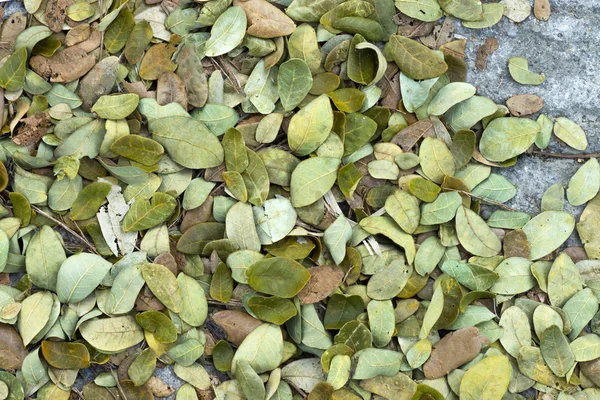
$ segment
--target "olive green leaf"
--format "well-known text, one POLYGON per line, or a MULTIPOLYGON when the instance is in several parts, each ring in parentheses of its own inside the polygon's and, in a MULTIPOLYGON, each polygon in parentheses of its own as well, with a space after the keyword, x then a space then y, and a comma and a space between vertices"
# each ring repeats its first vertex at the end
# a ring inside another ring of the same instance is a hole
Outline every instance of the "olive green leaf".
POLYGON ((531 249, 530 256, 532 260, 536 260, 545 256, 553 251, 566 241, 573 231, 575 224, 575 219, 571 214, 561 211, 544 211, 533 218, 522 228, 527 236, 531 249))
POLYGON ((49 320, 54 301, 51 293, 47 291, 41 291, 43 292, 38 292, 26 298, 22 303, 21 312, 19 313, 17 325, 19 331, 22 339, 25 346, 29 345, 32 341, 44 328, 49 320))
POLYGON ((468 99, 459 103, 450 109, 445 115, 445 119, 450 128, 456 132, 465 129, 469 129, 484 118, 493 114, 497 111, 497 106, 493 101, 488 98, 480 96, 473 96, 468 99))
POLYGON ((146 383, 153 373, 156 368, 156 355, 151 348, 147 348, 142 351, 135 359, 132 364, 128 367, 127 373, 129 377, 136 386, 140 386, 146 383))
POLYGON ((329 93, 329 96, 338 110, 344 112, 349 113, 356 112, 360 110, 364 102, 366 97, 364 93, 357 89, 353 88, 341 88, 329 93))
POLYGON ((488 289, 499 279, 499 274, 489 269, 475 264, 465 263, 455 260, 446 260, 442 266, 441 269, 460 283, 471 290, 478 291, 483 291, 488 289))
POLYGON ((483 14, 482 3, 477 0, 439 0, 439 3, 442 9, 447 13, 453 16, 462 20, 469 21, 478 21, 483 18, 483 14))
MULTIPOLYGON (((465 20, 461 21, 463 26, 472 29, 482 29, 491 27, 495 25, 502 19, 505 9, 505 5, 501 3, 482 3, 483 14, 483 18, 481 20, 471 21, 467 21, 465 20)), ((510 70, 510 63, 509 68, 510 70)))
POLYGON ((13 54, 8 57, 0 69, 0 86, 8 91, 16 91, 23 88, 25 80, 27 56, 27 49, 24 47, 18 47, 13 54))
POLYGON ((499 210, 495 210, 490 216, 487 221, 488 225, 493 228, 514 229, 520 229, 532 218, 529 214, 518 212, 499 210))
POLYGON ((144 53, 144 51, 152 39, 152 28, 149 22, 144 20, 141 20, 135 24, 128 36, 123 53, 129 64, 133 65, 140 61, 144 53))
POLYGON ((600 356, 600 337, 595 334, 589 334, 578 338, 574 340, 570 343, 570 347, 575 359, 575 361, 580 362, 590 361, 595 359, 600 356))
POLYGON ((127 43, 130 33, 134 27, 135 23, 133 13, 125 6, 118 14, 114 21, 109 26, 104 33, 104 45, 109 53, 113 54, 119 52, 127 43))
POLYGON ((351 379, 370 379, 379 376, 394 376, 399 370, 404 357, 401 353, 391 350, 371 348, 367 348, 356 352, 353 357, 356 366, 351 379))
POLYGON ((111 183, 101 182, 93 182, 85 187, 79 194, 72 206, 70 214, 71 219, 75 221, 89 219, 96 215, 101 205, 105 202, 106 198, 112 187, 111 183))
POLYGON ((213 348, 212 352, 213 356, 213 360, 215 367, 218 371, 225 372, 231 370, 231 364, 234 354, 234 352, 229 343, 225 340, 219 340, 213 348))
POLYGON ((201 254, 206 244, 213 240, 224 238, 225 228, 225 224, 216 222, 207 222, 205 223, 200 223, 193 225, 190 229, 186 230, 177 243, 177 249, 183 253, 188 254, 201 254))
POLYGON ((567 316, 571 324, 572 329, 569 335, 569 340, 574 340, 581 332, 598 311, 598 303, 591 289, 585 288, 572 296, 564 305, 563 309, 567 316))
POLYGON ((377 59, 377 69, 373 78, 370 82, 367 83, 367 87, 371 87, 380 81, 383 77, 387 68, 387 61, 385 57, 379 48, 373 44, 368 42, 360 42, 355 45, 355 50, 361 51, 367 49, 371 50, 376 53, 377 59))
POLYGON ((290 298, 296 295, 306 284, 310 278, 310 274, 308 270, 296 261, 287 258, 273 257, 274 258, 265 259, 258 261, 250 266, 246 271, 246 275, 250 286, 260 292, 284 298, 290 298))
POLYGON ((531 330, 528 318, 524 311, 518 307, 513 306, 506 309, 502 314, 499 324, 504 330, 504 334, 501 336, 500 341, 505 350, 514 357, 519 355, 519 351, 523 347, 531 345, 531 330))
POLYGON ((551 186, 545 191, 542 197, 541 206, 541 211, 563 211, 564 209, 565 192, 564 188, 562 184, 558 183, 551 186))
POLYGON ((386 213, 393 218, 396 223, 407 233, 412 234, 418 227, 420 219, 420 210, 418 200, 413 196, 402 190, 397 190, 386 199, 385 206, 386 213))
POLYGON ((248 166, 248 156, 246 150, 244 139, 240 131, 230 127, 225 133, 222 140, 222 145, 224 150, 225 162, 227 171, 235 171, 241 173, 245 171, 248 166))
POLYGON ((334 293, 329 299, 324 319, 324 327, 327 329, 340 329, 347 323, 356 319, 364 310, 365 304, 361 297, 354 295, 346 296, 342 294, 334 293))
POLYGON ((402 260, 394 260, 382 269, 376 272, 369 280, 367 286, 367 295, 371 298, 377 300, 385 300, 392 299, 400 293, 406 284, 412 273, 412 268, 409 264, 405 264, 402 260))
POLYGON ((57 294, 60 301, 64 303, 75 303, 84 299, 95 290, 97 286, 101 283, 112 265, 111 263, 98 255, 87 253, 80 253, 68 257, 62 264, 58 272, 57 279, 57 294))
POLYGON ((300 162, 292 172, 290 185, 291 189, 291 199, 292 205, 296 208, 307 206, 315 202, 328 192, 335 183, 338 167, 341 161, 337 158, 319 157, 314 157, 300 162))
POLYGON ((81 336, 91 345, 100 351, 108 353, 116 353, 127 349, 141 342, 144 338, 143 330, 136 322, 134 317, 128 315, 113 318, 95 319, 89 320, 82 323, 79 329, 81 336))
POLYGON ((180 313, 183 308, 183 297, 177 280, 174 274, 169 269, 162 265, 158 264, 149 263, 143 265, 141 269, 144 280, 152 292, 160 302, 164 304, 168 309, 176 313, 180 313))
POLYGON ((161 158, 164 152, 163 146, 153 140, 137 135, 125 135, 113 142, 110 147, 110 150, 116 154, 148 166, 156 164, 161 158))
POLYGON ((422 204, 420 222, 421 225, 433 225, 445 223, 453 219, 459 206, 462 205, 462 197, 456 192, 448 192, 446 193, 442 193, 431 203, 422 204))
POLYGON ((396 224, 392 218, 385 216, 371 216, 361 220, 360 225, 364 230, 373 235, 378 234, 382 234, 404 249, 407 261, 411 264, 414 260, 416 252, 415 245, 412 236, 406 233, 396 224))
POLYGON ((430 102, 427 111, 431 115, 439 116, 447 112, 453 106, 475 95, 476 89, 474 86, 467 83, 459 82, 453 82, 440 89, 430 102))
POLYGON ((554 127, 554 134, 572 148, 583 151, 587 148, 588 144, 585 132, 581 128, 581 127, 574 122, 564 117, 560 117, 555 120, 554 127))
POLYGON ((252 331, 243 341, 235 353, 232 363, 232 372, 235 373, 238 361, 242 360, 247 361, 254 370, 258 373, 262 373, 270 371, 279 366, 281 362, 283 354, 283 340, 280 327, 272 324, 264 323, 252 331))
POLYGON ((436 0, 396 0, 395 5, 401 12, 415 19, 426 22, 433 22, 439 20, 443 14, 442 10, 436 0))
POLYGON ((206 56, 215 57, 226 53, 232 50, 241 43, 246 31, 246 15, 241 7, 234 6, 229 8, 218 17, 211 29, 210 38, 206 41, 204 52, 206 56))
POLYGON ((457 209, 456 218, 456 229, 459 241, 464 248, 472 254, 484 257, 488 257, 495 256, 501 249, 501 243, 499 239, 480 216, 468 208, 462 206, 457 209))
POLYGON ((311 89, 313 82, 312 74, 308 65, 304 60, 297 58, 293 58, 280 65, 277 77, 277 83, 280 99, 284 110, 289 111, 293 110, 305 97, 311 89))
POLYGON ((470 130, 461 130, 455 133, 452 143, 449 149, 453 156, 456 168, 462 168, 466 166, 472 158, 475 150, 476 142, 476 136, 474 132, 470 130))
POLYGON ((426 103, 429 98, 429 94, 434 86, 438 82, 439 78, 437 77, 420 81, 414 80, 401 72, 400 77, 401 94, 403 105, 407 111, 414 112, 426 103))
POLYGON ((67 258, 58 234, 51 227, 46 225, 41 228, 31 239, 27 248, 25 262, 27 272, 33 284, 41 288, 55 291, 56 289, 58 272, 62 264, 67 258))
POLYGON ((189 339, 177 344, 168 351, 167 355, 179 365, 181 366, 188 367, 192 366, 197 359, 203 354, 204 348, 204 344, 199 341, 195 339, 189 339))
POLYGON ((536 122, 540 125, 541 129, 535 142, 536 146, 542 149, 547 148, 550 142, 553 128, 553 124, 552 120, 545 115, 541 113, 536 122))
POLYGON ((299 59, 305 61, 312 74, 316 73, 319 69, 321 62, 321 53, 318 45, 316 33, 313 27, 308 24, 300 24, 290 36, 288 40, 288 51, 291 59, 299 59))
POLYGON ((432 50, 412 39, 398 35, 392 35, 388 44, 392 57, 402 72, 412 79, 419 80, 433 78, 437 77, 443 74, 448 68, 447 64, 432 50))
POLYGON ((557 325, 564 334, 564 324, 561 316, 553 307, 543 304, 536 307, 533 313, 533 322, 534 330, 538 338, 542 337, 545 330, 552 325, 557 325))
POLYGON ((356 34, 351 40, 346 51, 348 52, 347 61, 347 75, 354 82, 367 85, 374 80, 376 72, 375 67, 376 58, 372 51, 357 48, 356 46, 362 43, 368 43, 362 35, 356 34))
POLYGON ((420 276, 425 276, 433 271, 433 270, 442 259, 445 253, 445 248, 441 243, 440 239, 434 236, 425 239, 420 245, 416 253, 414 264, 415 270, 420 276))
POLYGON ((324 231, 323 240, 335 263, 339 265, 345 257, 346 253, 346 245, 352 236, 352 227, 345 217, 341 215, 324 231))
POLYGON ((327 382, 332 386, 335 391, 343 387, 347 382, 350 376, 351 370, 351 360, 349 356, 341 354, 333 357, 331 361, 327 378, 327 382))
POLYGON ((166 221, 173 213, 177 204, 176 200, 171 195, 160 192, 156 192, 150 201, 142 198, 137 198, 133 203, 123 220, 123 229, 125 232, 146 230, 159 225, 166 221))
POLYGON ((196 178, 191 181, 187 189, 185 190, 182 203, 182 207, 186 210, 194 209, 202 205, 206 200, 210 194, 212 190, 216 185, 214 182, 209 182, 201 178, 196 178))
POLYGON ((517 192, 517 187, 510 182, 510 181, 500 174, 491 173, 488 178, 475 187, 472 191, 473 194, 495 202, 504 203, 513 198, 517 192))
POLYGON ((90 366, 90 355, 87 348, 84 344, 80 343, 59 342, 44 340, 41 347, 44 358, 52 367, 63 369, 82 369, 90 366))
POLYGON ((508 67, 510 74, 513 79, 519 83, 527 85, 539 85, 545 81, 545 75, 542 73, 540 74, 529 71, 529 64, 527 59, 519 57, 511 57, 508 61, 508 67))
POLYGON ((567 300, 582 289, 584 284, 577 268, 567 253, 561 253, 554 261, 547 276, 548 286, 548 295, 552 305, 558 307, 562 307, 567 300))
POLYGON ((254 152, 252 150, 246 149, 248 158, 248 166, 242 174, 242 177, 248 193, 248 201, 255 206, 261 206, 265 201, 269 193, 270 182, 268 173, 264 163, 260 157, 254 152))
POLYGON ((489 289, 491 292, 506 295, 515 294, 527 291, 528 290, 535 286, 536 282, 531 273, 530 269, 532 262, 524 258, 518 257, 510 257, 500 263, 494 271, 498 274, 498 279, 494 285, 489 289))
POLYGON ((351 113, 346 116, 346 125, 344 139, 344 151, 343 156, 348 156, 356 152, 368 143, 374 136, 377 130, 377 123, 372 119, 365 115, 358 113, 351 113))
POLYGON ((276 297, 271 297, 253 296, 248 302, 248 306, 254 315, 260 319, 266 322, 272 323, 277 325, 281 325, 297 314, 297 310, 293 303, 289 300, 276 297))
POLYGON ((517 156, 525 152, 534 142, 541 127, 534 121, 524 118, 509 118, 497 118, 491 121, 484 131, 481 139, 479 148, 483 156, 487 159, 491 161, 501 162, 517 156))
POLYGON ((207 129, 202 123, 195 119, 182 116, 174 116, 155 119, 152 123, 150 129, 152 133, 152 138, 161 144, 173 160, 182 166, 193 169, 216 167, 224 161, 224 152, 221 144, 214 134, 207 129), (194 132, 194 135, 189 135, 185 132, 194 132))
POLYGON ((173 343, 177 338, 177 330, 174 324, 169 317, 162 313, 157 311, 146 311, 136 315, 136 321, 144 330, 152 333, 155 339, 161 343, 173 343))
POLYGON ((500 355, 486 357, 467 370, 460 383, 460 397, 469 400, 492 399, 501 399, 507 391, 511 377, 511 365, 507 356, 500 355))
POLYGON ((139 96, 136 94, 119 94, 117 95, 109 95, 101 96, 96 102, 92 108, 91 111, 96 113, 100 118, 116 120, 125 118, 131 114, 137 107, 139 102, 139 96))
POLYGON ((575 364, 575 358, 568 341, 559 327, 555 325, 551 325, 543 332, 540 344, 540 348, 542 355, 548 366, 554 373, 557 377, 564 377, 575 364))
POLYGON ((228 266, 224 263, 220 263, 213 274, 210 285, 210 296, 214 299, 221 302, 226 303, 230 300, 233 290, 233 286, 232 273, 228 266))
POLYGON ((303 156, 308 154, 315 150, 325 141, 333 126, 333 113, 328 96, 324 94, 316 98, 294 115, 290 121, 288 129, 288 143, 291 149, 296 155, 303 156))
POLYGON ((242 359, 236 361, 236 371, 235 375, 246 398, 251 399, 261 399, 265 397, 265 387, 262 380, 252 367, 248 361, 242 359))
POLYGON ((421 167, 425 175, 433 181, 437 183, 441 183, 445 176, 453 176, 455 172, 455 162, 451 152, 443 141, 430 137, 426 137, 421 144, 419 152, 419 156, 421 159, 421 167))
POLYGON ((567 190, 567 198, 570 204, 574 206, 583 205, 594 197, 600 189, 600 166, 596 158, 592 158, 583 165, 579 169, 570 180, 567 190))

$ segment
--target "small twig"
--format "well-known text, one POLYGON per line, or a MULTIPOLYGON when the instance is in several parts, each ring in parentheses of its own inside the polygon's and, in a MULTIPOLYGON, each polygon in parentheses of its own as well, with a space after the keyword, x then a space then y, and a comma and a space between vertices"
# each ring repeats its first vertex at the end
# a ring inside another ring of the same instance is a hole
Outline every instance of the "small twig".
POLYGON ((532 151, 525 154, 537 155, 542 156, 559 158, 574 159, 599 158, 600 157, 600 153, 594 153, 572 154, 568 154, 548 152, 538 151, 532 151))
POLYGON ((457 192, 482 201, 483 202, 496 206, 507 211, 518 212, 520 211, 510 207, 498 202, 489 199, 484 197, 475 195, 471 193, 456 189, 449 188, 445 188, 445 190, 449 190, 457 192))
POLYGON ((59 225, 64 229, 80 240, 82 242, 88 247, 88 249, 97 254, 98 253, 94 245, 93 245, 87 240, 83 234, 79 234, 70 228, 68 225, 49 214, 45 212, 36 206, 31 204, 31 208, 37 213, 53 221, 59 225))
POLYGON ((4 115, 4 107, 5 103, 4 98, 4 88, 0 88, 0 124, 3 125, 4 115))

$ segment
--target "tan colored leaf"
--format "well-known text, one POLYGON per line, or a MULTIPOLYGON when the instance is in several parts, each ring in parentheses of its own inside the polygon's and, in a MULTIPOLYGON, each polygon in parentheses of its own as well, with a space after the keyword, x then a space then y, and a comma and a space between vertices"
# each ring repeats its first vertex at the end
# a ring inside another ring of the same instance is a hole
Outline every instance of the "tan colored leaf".
POLYGON ((56 83, 70 82, 83 76, 95 65, 96 61, 94 56, 85 52, 81 47, 73 46, 57 52, 51 57, 47 57, 40 55, 33 56, 30 60, 30 66, 36 73, 44 78, 56 83))
POLYGON ((247 22, 248 23, 247 34, 262 38, 271 38, 290 35, 294 31, 296 27, 293 20, 276 7, 265 0, 234 0, 233 5, 241 7, 246 14, 247 22))
POLYGON ((302 304, 306 304, 317 303, 330 295, 342 282, 344 275, 342 269, 336 266, 323 265, 311 268, 309 271, 311 275, 307 284, 297 295, 302 304))

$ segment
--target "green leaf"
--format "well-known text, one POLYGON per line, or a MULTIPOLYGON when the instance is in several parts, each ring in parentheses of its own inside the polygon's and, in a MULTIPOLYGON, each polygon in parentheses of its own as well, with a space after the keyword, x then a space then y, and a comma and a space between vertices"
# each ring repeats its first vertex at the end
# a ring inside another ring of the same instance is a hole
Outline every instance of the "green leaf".
POLYGON ((574 206, 579 206, 585 204, 595 196, 600 189, 600 166, 597 159, 592 158, 582 165, 569 181, 567 192, 567 198, 570 204, 574 206))
POLYGON ((149 22, 144 20, 141 20, 134 25, 127 39, 123 53, 129 64, 133 65, 140 61, 146 48, 151 41, 153 32, 149 22))
POLYGON ((387 61, 385 57, 379 48, 373 44, 368 42, 361 42, 355 45, 355 49, 360 51, 368 49, 376 53, 377 61, 377 69, 373 78, 370 82, 367 83, 367 87, 371 87, 380 81, 383 77, 387 68, 387 61))
POLYGON ((57 342, 44 340, 41 347, 44 358, 52 367, 63 369, 79 369, 88 368, 90 365, 90 355, 87 348, 84 344, 80 343, 57 342))
POLYGON ((496 234, 492 231, 481 217, 471 210, 463 206, 458 208, 456 215, 456 229, 459 241, 464 248, 472 254, 483 257, 491 257, 496 255, 501 249, 501 243, 496 234))
POLYGON ((536 282, 531 273, 530 269, 532 262, 524 258, 518 257, 510 257, 500 263, 494 271, 498 274, 499 277, 495 284, 489 289, 491 292, 506 295, 515 294, 525 292, 535 286, 536 282))
POLYGON ((502 398, 507 391, 511 378, 511 365, 507 356, 500 355, 486 357, 467 370, 460 383, 460 398, 466 400, 497 399, 502 398))
POLYGON ((24 47, 20 47, 9 56, 0 69, 0 86, 8 91, 16 91, 23 88, 25 80, 27 56, 27 49, 24 47))
POLYGON ((126 44, 135 24, 134 17, 131 11, 125 6, 106 30, 104 34, 104 45, 108 52, 112 54, 119 52, 126 44))
POLYGON ((527 59, 519 57, 511 57, 508 61, 508 67, 510 74, 513 79, 519 83, 527 85, 539 85, 545 81, 545 76, 543 73, 539 74, 529 71, 529 64, 527 59))
POLYGON ((369 280, 367 286, 367 295, 371 298, 377 300, 383 300, 392 299, 400 293, 407 283, 412 273, 412 267, 401 260, 394 260, 382 269, 376 272, 369 280))
POLYGON ((412 236, 404 232, 390 217, 371 216, 361 220, 360 225, 364 230, 371 234, 381 234, 387 237, 395 243, 403 248, 406 256, 407 261, 411 264, 414 260, 416 252, 415 245, 412 236))
POLYGON ((331 99, 338 110, 344 112, 349 113, 356 112, 360 110, 365 100, 365 94, 359 90, 354 88, 342 88, 334 91, 328 94, 331 99))
POLYGON ((221 302, 226 303, 230 300, 233 290, 233 283, 231 270, 224 263, 220 263, 213 274, 210 285, 210 296, 214 299, 221 302))
POLYGON ((377 130, 377 123, 372 119, 360 113, 351 113, 346 116, 346 126, 344 138, 344 151, 343 156, 346 157, 356 152, 368 143, 374 136, 377 130))
POLYGON ((501 162, 517 156, 525 152, 534 142, 541 127, 534 121, 524 118, 509 118, 497 118, 491 121, 483 132, 479 147, 482 155, 487 159, 491 161, 501 162))
POLYGON ((415 19, 426 22, 434 22, 440 19, 443 14, 437 0, 396 0, 395 5, 401 12, 415 19))
POLYGON ((38 42, 52 35, 52 31, 48 27, 44 25, 35 25, 37 26, 32 26, 20 32, 15 41, 14 45, 16 51, 24 47, 27 51, 31 51, 38 42))
POLYGON ((379 376, 394 376, 399 370, 404 357, 401 353, 395 351, 382 349, 369 348, 361 350, 354 354, 353 359, 356 364, 352 379, 370 379, 379 376))
POLYGON ((142 198, 137 198, 131 206, 123 220, 123 229, 125 232, 146 230, 159 225, 166 221, 173 213, 177 204, 176 200, 170 195, 160 192, 156 192, 150 201, 142 198))
POLYGON ((588 144, 585 132, 581 128, 581 127, 574 122, 564 117, 560 117, 555 120, 554 127, 554 134, 572 148, 583 151, 587 148, 588 144))
POLYGON ((269 193, 270 184, 268 172, 262 159, 254 152, 252 150, 246 149, 248 160, 248 166, 242 174, 242 176, 248 195, 248 201, 255 206, 259 206, 263 205, 269 193))
POLYGON ((153 140, 137 135, 125 135, 113 142, 110 147, 110 150, 116 154, 140 163, 147 166, 151 166, 157 163, 162 157, 164 150, 162 146, 153 140))
POLYGON ((248 306, 254 315, 260 319, 266 322, 272 323, 277 325, 281 325, 297 314, 297 310, 293 303, 289 300, 276 297, 270 297, 254 296, 248 300, 248 306))
POLYGON ((100 351, 108 353, 116 353, 127 349, 141 342, 144 338, 143 330, 136 322, 134 317, 126 315, 114 318, 94 319, 83 322, 79 329, 82 337, 92 346, 100 351))
POLYGON ((324 231, 323 240, 335 263, 339 265, 345 257, 346 253, 346 245, 352 236, 352 227, 344 216, 341 215, 324 231))
POLYGON ((291 197, 292 205, 296 208, 307 206, 314 203, 325 195, 333 186, 335 182, 337 173, 337 169, 341 162, 338 158, 314 157, 300 162, 293 171, 291 177, 291 197))
POLYGON ((172 359, 179 365, 186 367, 192 366, 197 359, 201 357, 204 351, 204 344, 199 341, 195 339, 188 339, 176 345, 170 349, 166 354, 172 359))
POLYGON ((119 94, 117 95, 105 95, 100 97, 96 102, 92 108, 91 111, 96 113, 100 118, 116 120, 125 118, 131 114, 137 107, 139 102, 139 96, 136 94, 119 94))
POLYGON ((583 288, 584 282, 581 277, 577 268, 567 253, 561 253, 554 261, 547 276, 548 285, 547 292, 552 305, 558 307, 562 307, 566 301, 583 288))
POLYGON ((296 295, 306 284, 310 277, 309 271, 296 261, 286 258, 275 257, 261 260, 251 265, 246 271, 249 285, 256 290, 263 293, 285 298, 290 298, 296 295))
POLYGON ((316 33, 313 27, 308 24, 300 24, 289 37, 288 42, 288 50, 290 59, 299 59, 305 61, 312 74, 318 72, 321 62, 321 54, 318 43, 316 33))
POLYGON ((455 172, 455 163, 452 154, 444 142, 438 139, 426 137, 421 144, 419 151, 419 156, 421 159, 421 167, 424 173, 428 178, 437 183, 442 183, 445 176, 453 176, 455 172))
POLYGON ((347 296, 335 293, 330 296, 327 306, 327 308, 324 319, 324 325, 326 329, 340 329, 347 323, 356 319, 364 310, 365 306, 364 302, 360 296, 354 295, 347 296))
POLYGON ((205 55, 211 57, 215 57, 226 53, 232 50, 240 44, 246 33, 246 15, 244 11, 241 7, 235 6, 229 8, 218 17, 211 29, 211 33, 210 37, 205 44, 205 55))
POLYGON ((207 390, 211 387, 211 382, 210 377, 202 365, 196 363, 188 367, 179 364, 175 364, 174 369, 176 376, 192 385, 197 389, 202 391, 207 390))
POLYGON ((49 225, 41 227, 40 231, 33 235, 27 248, 25 262, 27 272, 33 284, 43 289, 55 291, 57 283, 57 278, 60 267, 66 259, 66 255, 59 235, 49 225))
POLYGON ((437 237, 433 236, 425 239, 420 245, 416 253, 414 264, 416 272, 421 276, 425 276, 433 271, 434 269, 441 260, 445 253, 445 248, 437 237))
POLYGON ((481 1, 477 0, 439 0, 439 3, 442 9, 447 13, 453 16, 462 20, 469 21, 480 21, 483 17, 483 12, 482 5, 481 1))
POLYGON ((169 269, 162 265, 158 264, 149 263, 142 266, 142 274, 146 283, 156 298, 170 310, 176 313, 180 313, 183 308, 183 297, 177 280, 174 274, 169 269))
POLYGON ((272 244, 283 239, 294 229, 296 222, 297 214, 289 199, 283 198, 275 198, 264 201, 263 206, 253 208, 254 220, 256 228, 261 244, 266 245, 272 244))
MULTIPOLYGON (((501 3, 482 3, 483 14, 483 18, 481 20, 473 21, 469 21, 463 20, 462 23, 463 26, 471 29, 482 29, 491 27, 497 24, 502 19, 505 9, 505 5, 501 3)), ((509 66, 510 69, 510 63, 509 66)))
POLYGON ((182 166, 189 168, 195 169, 216 167, 222 163, 224 159, 224 152, 221 144, 214 134, 207 129, 202 123, 195 119, 182 116, 173 116, 171 117, 159 118, 153 121, 150 129, 152 133, 152 138, 161 144, 173 160, 182 166), (194 132, 194 135, 188 135, 187 132, 194 132))
POLYGON ((381 25, 376 21, 372 19, 352 16, 351 16, 338 19, 333 22, 333 27, 338 30, 351 33, 359 34, 371 41, 382 41, 386 36, 381 25))
POLYGON ((531 248, 530 257, 533 261, 539 259, 549 254, 565 242, 572 233, 575 226, 575 219, 571 214, 561 211, 546 211, 539 214, 529 221, 523 228, 523 230, 527 236, 531 248))
POLYGON ((572 296, 564 305, 563 309, 567 316, 571 324, 572 329, 569 335, 569 339, 573 340, 579 336, 579 335, 589 322, 598 311, 598 301, 591 289, 585 288, 572 296))
POLYGON ((391 300, 371 300, 367 306, 367 312, 369 321, 369 325, 373 336, 373 344, 377 347, 383 347, 389 344, 395 329, 394 307, 391 300))
POLYGON ((305 97, 311 89, 313 82, 312 75, 308 65, 303 59, 293 58, 280 65, 277 80, 279 94, 283 108, 287 111, 293 110, 305 97))
POLYGON ((226 132, 222 140, 222 144, 224 151, 226 167, 227 171, 235 171, 241 173, 245 171, 249 163, 244 140, 241 132, 234 128, 230 128, 226 132))
POLYGON ((498 273, 494 272, 489 269, 475 264, 465 263, 454 260, 446 260, 440 269, 445 272, 467 288, 474 291, 483 291, 489 289, 499 278, 498 273))
POLYGON ((514 357, 519 355, 520 349, 527 346, 530 346, 532 342, 531 335, 531 330, 527 314, 517 306, 513 306, 506 309, 502 314, 499 324, 504 330, 504 334, 501 336, 500 341, 505 350, 514 357))
POLYGON ((412 39, 398 35, 392 35, 388 44, 392 57, 402 72, 412 79, 416 80, 420 80, 438 77, 444 73, 448 68, 447 64, 432 50, 412 39))
POLYGON ((343 0, 293 0, 286 9, 286 14, 296 21, 307 22, 318 22, 322 15, 337 5, 343 2, 343 0))
POLYGON ((549 368, 559 377, 564 377, 571 369, 575 364, 575 358, 567 339, 563 334, 561 329, 557 325, 552 325, 545 330, 542 335, 540 346, 541 353, 549 368))
POLYGON ((133 309, 137 297, 145 282, 142 276, 140 265, 131 265, 121 270, 117 275, 110 290, 110 292, 106 300, 105 308, 109 314, 115 315, 127 313, 133 309))
POLYGON ((232 372, 235 373, 237 363, 241 360, 247 361, 256 373, 262 373, 270 371, 278 367, 281 362, 283 355, 283 340, 280 327, 272 324, 264 323, 252 331, 243 341, 236 351, 232 361, 232 372))
POLYGON ((406 232, 412 234, 418 227, 420 219, 420 210, 418 200, 413 196, 403 190, 397 190, 386 199, 385 206, 386 213, 393 218, 396 223, 406 232))
POLYGON ((303 156, 308 154, 315 150, 325 141, 333 126, 333 114, 330 102, 327 95, 321 95, 312 101, 292 117, 288 129, 288 143, 291 149, 296 155, 303 156))
POLYGON ((513 198, 517 193, 517 187, 514 185, 507 179, 503 176, 499 174, 491 173, 488 178, 478 185, 472 190, 473 194, 495 202, 504 203, 513 198))
POLYGON ((577 338, 570 343, 570 347, 575 359, 575 361, 580 362, 590 361, 600 357, 600 337, 595 334, 589 334, 584 336, 577 338))
POLYGON ((44 328, 49 320, 49 318, 54 302, 52 293, 47 291, 43 291, 35 293, 24 299, 21 306, 21 310, 19 314, 17 325, 19 331, 24 345, 26 346, 30 344, 33 340, 44 328))
POLYGON ((488 225, 493 228, 514 229, 520 229, 532 218, 529 214, 518 212, 499 210, 495 210, 490 216, 487 221, 488 225))
POLYGON ((62 263, 57 276, 57 293, 59 300, 63 303, 75 303, 84 299, 95 290, 105 277, 112 265, 112 264, 98 255, 87 253, 81 253, 69 257, 62 263))
POLYGON ((474 86, 467 83, 459 82, 452 82, 440 89, 430 102, 427 111, 431 115, 439 116, 447 112, 453 106, 475 95, 476 89, 474 86))
POLYGON ((261 399, 265 397, 265 387, 261 379, 251 366, 247 360, 238 360, 236 364, 236 377, 246 398, 251 399, 261 399))
POLYGON ((151 348, 147 348, 140 353, 135 359, 132 364, 128 367, 127 373, 130 379, 131 379, 135 386, 140 386, 146 383, 153 373, 156 368, 156 355, 151 348))
POLYGON ((433 225, 445 223, 453 219, 459 206, 462 205, 462 197, 456 192, 448 192, 446 193, 442 193, 431 203, 426 203, 421 206, 421 210, 420 225, 433 225))
POLYGON ((224 238, 225 228, 225 224, 216 222, 207 222, 205 223, 199 223, 194 225, 184 232, 184 233, 180 238, 177 244, 177 249, 183 253, 188 254, 201 254, 206 244, 213 240, 224 238))
POLYGON ((449 127, 456 132, 463 130, 469 129, 484 118, 493 114, 497 111, 497 106, 490 98, 479 96, 474 96, 452 107, 445 115, 445 119, 449 127))
POLYGON ((214 182, 209 182, 201 178, 196 178, 191 181, 187 189, 185 190, 182 203, 182 207, 186 210, 191 210, 196 208, 202 205, 206 200, 210 194, 213 189, 216 185, 214 182))
POLYGON ((182 309, 179 315, 183 321, 192 326, 201 326, 205 321, 208 314, 208 305, 205 292, 200 282, 193 278, 183 273, 179 273, 177 280, 181 293, 183 302, 182 309))
POLYGON ((161 343, 171 343, 177 341, 177 329, 169 317, 162 313, 157 311, 146 311, 136 315, 136 322, 146 331, 152 333, 155 339, 161 343))

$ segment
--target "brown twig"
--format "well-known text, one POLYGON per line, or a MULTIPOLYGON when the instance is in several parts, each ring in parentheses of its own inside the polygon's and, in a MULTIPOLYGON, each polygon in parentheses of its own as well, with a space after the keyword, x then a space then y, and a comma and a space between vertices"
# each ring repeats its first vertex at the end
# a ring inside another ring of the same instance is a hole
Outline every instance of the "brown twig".
POLYGON ((494 201, 484 197, 475 195, 471 193, 456 189, 449 188, 445 188, 445 190, 449 190, 457 192, 482 201, 483 202, 496 206, 506 211, 519 212, 519 210, 514 209, 501 203, 494 201))
POLYGON ((36 206, 32 205, 31 204, 31 208, 37 213, 53 221, 59 225, 68 232, 74 236, 86 245, 88 249, 96 254, 98 254, 97 250, 96 250, 95 246, 88 241, 83 234, 79 234, 76 232, 63 222, 42 210, 36 206))
POLYGON ((532 151, 526 154, 543 156, 550 157, 570 159, 577 159, 596 158, 600 158, 600 153, 594 153, 572 154, 568 154, 548 152, 538 151, 532 151))

